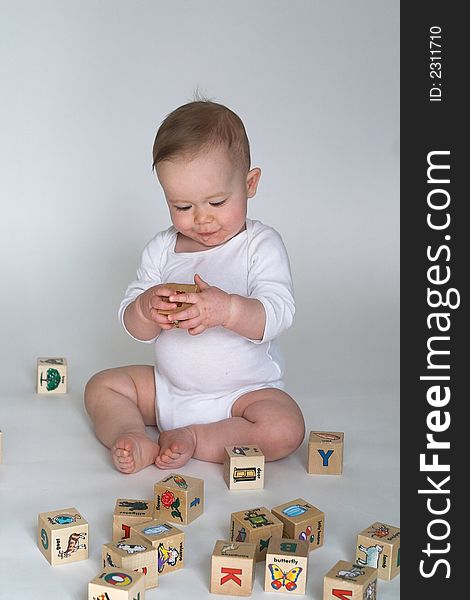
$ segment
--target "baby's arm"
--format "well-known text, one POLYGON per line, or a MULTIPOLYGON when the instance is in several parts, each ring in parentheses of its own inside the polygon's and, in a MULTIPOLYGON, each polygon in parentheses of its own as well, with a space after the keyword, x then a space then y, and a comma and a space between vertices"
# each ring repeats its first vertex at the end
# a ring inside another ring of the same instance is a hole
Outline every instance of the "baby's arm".
MULTIPOLYGON (((201 333, 209 327, 223 326, 253 341, 269 341, 277 337, 292 324, 295 308, 292 280, 287 252, 279 234, 269 227, 260 225, 256 226, 250 245, 249 251, 248 296, 229 294, 216 287, 211 287, 197 275, 195 281, 202 291, 197 294, 178 295, 178 300, 194 305, 171 318, 179 323, 179 327, 186 329, 193 335, 201 333)), ((175 301, 177 296, 170 296, 170 300, 175 301)))
POLYGON ((137 340, 150 342, 158 336, 162 329, 170 329, 172 325, 167 316, 158 314, 158 309, 168 309, 177 308, 176 304, 170 304, 161 297, 169 297, 173 292, 166 287, 162 280, 159 263, 159 259, 165 250, 165 246, 168 242, 167 232, 160 232, 147 244, 142 253, 140 265, 137 270, 137 278, 129 284, 119 309, 119 317, 127 332, 137 340))
POLYGON ((196 335, 211 327, 222 326, 250 339, 261 341, 265 327, 265 313, 262 303, 258 300, 244 297, 234 294, 230 294, 203 281, 199 275, 195 275, 194 280, 200 289, 200 293, 179 294, 175 296, 170 295, 170 301, 180 301, 192 304, 193 305, 185 310, 169 316, 170 320, 177 321, 180 329, 187 329, 190 334, 196 335))

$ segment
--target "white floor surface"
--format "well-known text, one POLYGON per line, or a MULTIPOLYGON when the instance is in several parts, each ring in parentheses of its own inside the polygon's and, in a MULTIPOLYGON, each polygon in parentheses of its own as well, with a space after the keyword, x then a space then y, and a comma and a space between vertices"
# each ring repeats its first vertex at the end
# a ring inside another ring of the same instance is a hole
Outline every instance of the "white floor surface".
MULTIPOLYGON (((117 498, 153 498, 153 484, 166 474, 151 466, 135 475, 123 475, 112 467, 108 451, 95 438, 82 405, 81 392, 75 391, 63 396, 37 396, 33 391, 2 398, 1 425, 3 432, 3 462, 0 466, 0 564, 1 580, 9 582, 0 586, 0 597, 22 600, 63 599, 86 600, 87 584, 101 569, 101 545, 112 538, 112 515, 117 498), (67 508, 76 507, 90 523, 90 554, 88 560, 56 567, 50 566, 37 547, 37 513, 67 508)), ((261 506, 272 507, 299 497, 303 498, 325 512, 325 545, 310 554, 306 598, 322 600, 323 575, 340 559, 353 561, 357 533, 376 521, 399 526, 398 399, 385 396, 374 398, 325 398, 320 402, 305 398, 299 400, 306 416, 307 430, 327 429, 345 432, 344 473, 340 476, 309 475, 306 470, 307 441, 289 458, 267 465, 264 490, 229 491, 223 479, 222 466, 192 460, 178 472, 205 479, 205 513, 184 529, 186 533, 185 565, 183 569, 161 577, 159 587, 146 592, 146 599, 215 598, 209 593, 210 557, 216 539, 228 539, 229 519, 232 512, 261 506), (351 408, 345 415, 341 409, 346 402, 351 408), (354 412, 367 417, 350 418, 354 412)), ((378 596, 380 600, 399 599, 399 576, 390 582, 378 580, 378 596)), ((256 599, 274 598, 274 593, 264 593, 264 563, 258 563, 252 597, 256 599)))

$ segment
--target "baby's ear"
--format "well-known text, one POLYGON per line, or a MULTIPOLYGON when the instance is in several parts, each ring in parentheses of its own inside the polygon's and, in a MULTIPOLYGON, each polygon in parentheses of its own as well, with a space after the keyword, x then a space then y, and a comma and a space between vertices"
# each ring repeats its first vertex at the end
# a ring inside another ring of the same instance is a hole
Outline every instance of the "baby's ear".
POLYGON ((251 169, 247 175, 247 181, 246 179, 247 189, 247 197, 249 198, 253 197, 256 193, 258 185, 261 175, 261 169, 256 167, 256 168, 251 169))

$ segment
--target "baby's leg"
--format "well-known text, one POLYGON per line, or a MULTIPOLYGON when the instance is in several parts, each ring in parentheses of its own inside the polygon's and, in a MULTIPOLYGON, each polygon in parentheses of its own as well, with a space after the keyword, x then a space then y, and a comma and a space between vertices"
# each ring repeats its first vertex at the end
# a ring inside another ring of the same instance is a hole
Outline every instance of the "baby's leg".
POLYGON ((290 454, 298 448, 303 440, 305 432, 304 420, 299 407, 289 395, 281 390, 272 388, 267 388, 242 395, 232 406, 232 417, 215 423, 193 425, 160 433, 160 452, 155 462, 158 467, 170 469, 182 466, 191 457, 206 461, 222 463, 224 455, 224 446, 246 444, 259 446, 268 461, 280 459, 290 454))
POLYGON ((153 463, 158 455, 160 449, 158 444, 147 436, 145 426, 156 426, 155 405, 155 383, 153 366, 128 366, 103 371, 93 376, 88 383, 85 390, 85 406, 94 426, 97 436, 104 445, 111 449, 112 458, 117 469, 124 473, 133 473, 153 463))

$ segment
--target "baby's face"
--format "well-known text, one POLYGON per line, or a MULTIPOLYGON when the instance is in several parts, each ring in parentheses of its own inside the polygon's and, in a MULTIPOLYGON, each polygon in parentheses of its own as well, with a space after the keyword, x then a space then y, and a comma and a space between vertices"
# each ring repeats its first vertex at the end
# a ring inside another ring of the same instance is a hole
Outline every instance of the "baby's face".
POLYGON ((182 157, 160 162, 157 167, 157 174, 168 204, 172 221, 177 231, 202 247, 214 247, 224 243, 244 229, 247 211, 247 198, 254 196, 260 174, 260 169, 254 169, 247 174, 240 165, 233 162, 224 148, 215 148, 190 159, 182 157))

